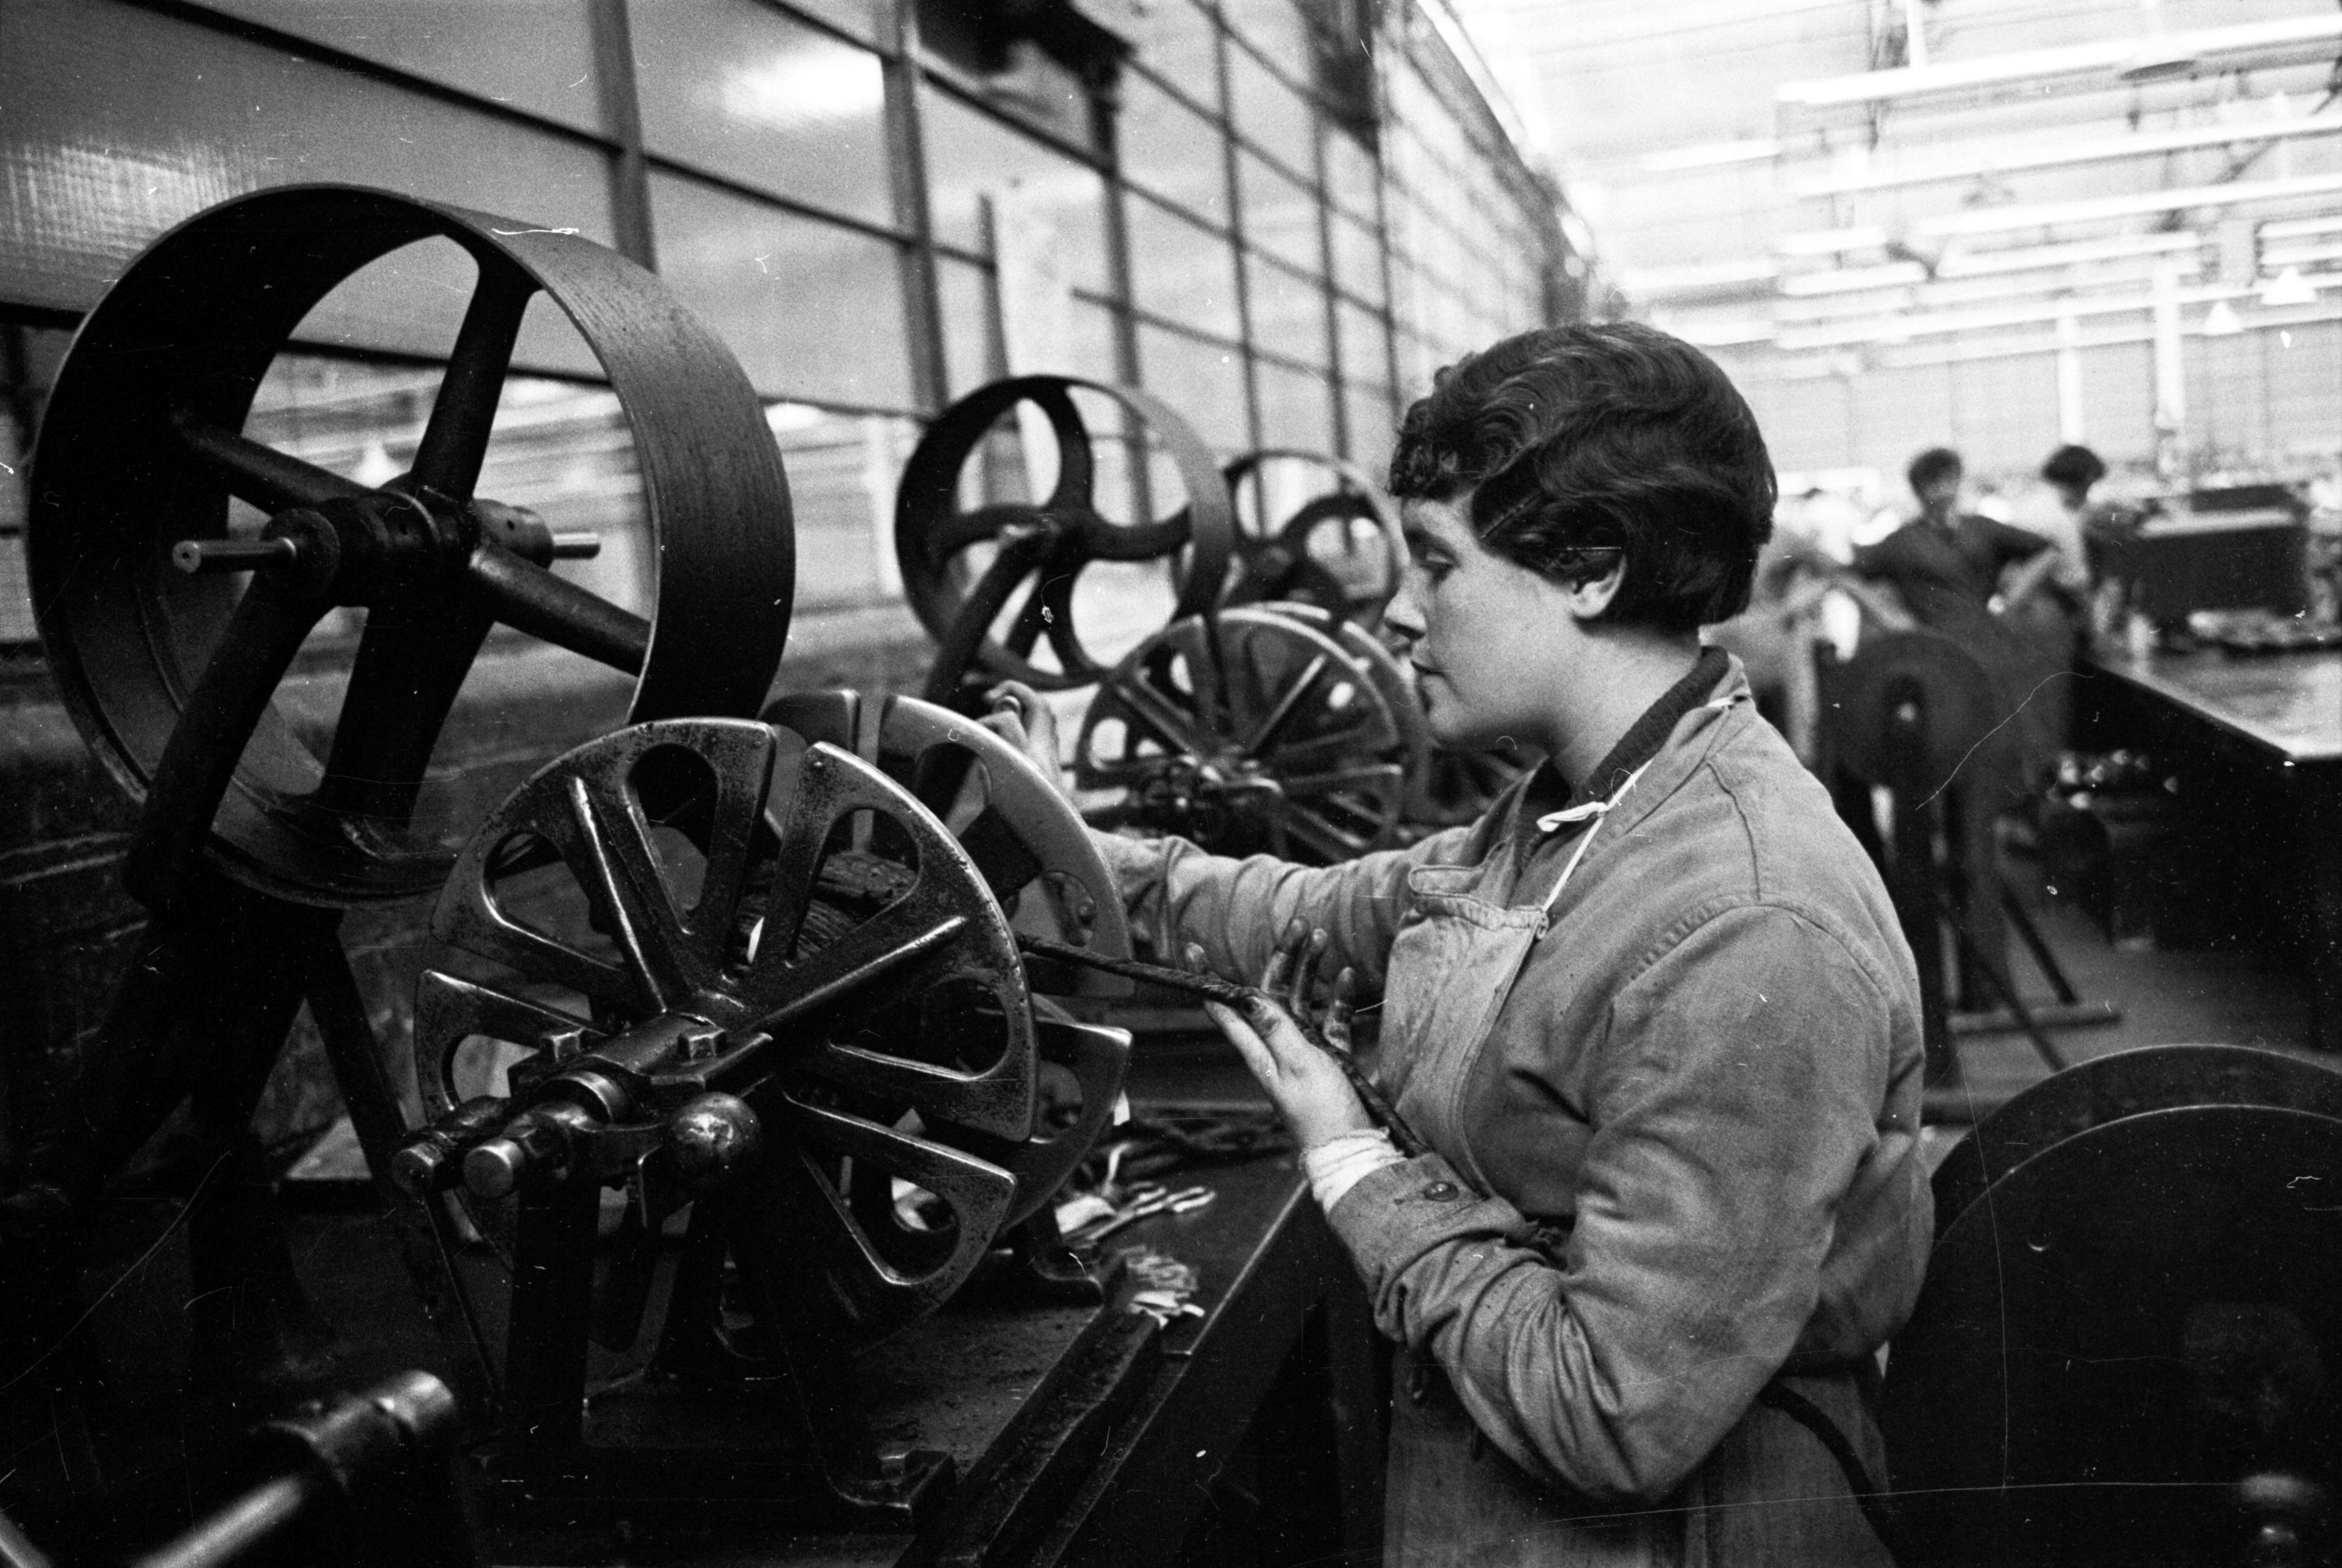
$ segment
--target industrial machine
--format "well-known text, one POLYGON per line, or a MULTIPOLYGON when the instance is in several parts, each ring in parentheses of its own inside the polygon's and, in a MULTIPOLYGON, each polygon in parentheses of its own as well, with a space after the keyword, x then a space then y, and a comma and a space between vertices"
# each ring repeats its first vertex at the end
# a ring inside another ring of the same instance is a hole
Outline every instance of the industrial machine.
POLYGON ((1376 632, 1381 606, 1396 588, 1406 555, 1396 508, 1368 474, 1332 456, 1280 448, 1245 453, 1215 472, 1202 443, 1176 414, 1140 392, 1059 377, 1027 375, 978 388, 939 417, 911 458, 897 504, 896 543, 911 602, 938 644, 925 695, 967 708, 994 680, 1019 678, 1045 692, 1088 691, 1070 762, 1087 820, 1096 825, 1177 834, 1226 854, 1265 852, 1321 864, 1404 842, 1413 834, 1471 819, 1517 772, 1506 764, 1436 755, 1408 674, 1376 632), (1100 562, 1158 564, 1171 592, 1146 603, 1159 626, 1109 664, 1074 596, 1083 568, 1100 562), (1186 500, 1156 523, 1110 523, 1096 503, 1102 458, 1113 458, 1138 508, 1151 503, 1153 473, 1175 473, 1186 500), (1003 500, 989 467, 1037 468, 1026 424, 1048 431, 1057 478, 1045 498, 1003 500), (1074 398, 1077 392, 1121 414, 1118 426, 1093 432, 1074 398), (1015 464, 996 462, 1003 443, 1017 453, 1015 464), (981 487, 984 504, 961 504, 981 487))
POLYGON ((331 1339, 306 1300, 248 1123, 298 1009, 314 1018, 422 1306, 438 1331, 500 1517, 671 1519, 733 1502, 793 1521, 906 1523, 947 1489, 953 1466, 938 1453, 881 1448, 851 1356, 939 1307, 991 1258, 1034 1300, 1096 1303, 1099 1286, 1058 1247, 1047 1204, 1117 1102, 1127 1036, 1074 1018, 1051 999, 1112 997, 1124 984, 1086 968, 1025 964, 1019 932, 1114 958, 1129 954, 1119 902, 1086 834, 1052 784, 996 737, 928 704, 820 692, 765 704, 788 629, 793 551, 787 486, 758 401, 732 358, 641 268, 569 234, 373 190, 319 186, 276 189, 216 206, 157 240, 89 315, 57 380, 36 459, 30 557, 49 659, 85 737, 142 810, 125 878, 152 917, 55 1137, 0 1208, 10 1376, 90 1409, 109 1398, 86 1349, 78 1242, 108 1181, 175 1112, 211 1162, 187 1203, 194 1303, 227 1297, 194 1370, 225 1420, 337 1386, 331 1339), (370 489, 243 434, 254 393, 307 313, 365 265, 425 239, 454 241, 479 275, 411 472, 370 489), (565 315, 602 366, 634 437, 655 573, 645 616, 551 571, 596 544, 475 492, 524 315, 540 294, 565 315), (580 744, 504 794, 513 759, 479 760, 445 738, 469 678, 505 652, 501 623, 610 670, 581 683, 580 744), (405 1016, 377 1026, 336 936, 345 910, 435 898, 429 925, 442 946, 405 1016), (350 608, 365 612, 344 674, 312 632, 350 608))

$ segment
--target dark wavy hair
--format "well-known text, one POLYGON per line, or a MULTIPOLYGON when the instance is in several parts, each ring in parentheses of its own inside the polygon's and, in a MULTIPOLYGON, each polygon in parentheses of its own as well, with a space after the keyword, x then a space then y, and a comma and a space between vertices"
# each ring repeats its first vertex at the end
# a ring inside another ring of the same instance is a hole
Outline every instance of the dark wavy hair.
POLYGON ((1964 463, 1957 452, 1948 448, 1934 447, 1921 452, 1911 460, 1907 470, 1907 482, 1915 494, 1924 486, 1947 476, 1958 476, 1964 474, 1964 463))
POLYGON ((1402 419, 1389 474, 1395 497, 1448 501, 1469 491, 1469 522, 1486 547, 1550 579, 1575 584, 1605 575, 1623 552, 1626 575, 1603 619, 1678 633, 1731 618, 1747 606, 1757 552, 1771 534, 1777 483, 1764 440, 1748 405, 1716 364, 1692 345, 1641 323, 1570 325, 1517 335, 1444 369, 1402 419))
POLYGON ((2069 484, 2087 489, 2108 473, 2106 464, 2094 451, 2084 445, 2069 444, 2059 447, 2045 463, 2041 470, 2042 478, 2054 484, 2069 484))

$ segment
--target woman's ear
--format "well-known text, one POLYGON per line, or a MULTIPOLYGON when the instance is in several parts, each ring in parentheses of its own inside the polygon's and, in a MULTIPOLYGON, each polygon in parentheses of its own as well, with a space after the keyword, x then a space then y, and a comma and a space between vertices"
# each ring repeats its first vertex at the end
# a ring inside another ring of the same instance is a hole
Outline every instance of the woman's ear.
POLYGON ((1605 613, 1623 586, 1627 567, 1626 558, 1622 554, 1614 559, 1607 571, 1565 588, 1565 602, 1571 615, 1581 623, 1594 621, 1605 613))

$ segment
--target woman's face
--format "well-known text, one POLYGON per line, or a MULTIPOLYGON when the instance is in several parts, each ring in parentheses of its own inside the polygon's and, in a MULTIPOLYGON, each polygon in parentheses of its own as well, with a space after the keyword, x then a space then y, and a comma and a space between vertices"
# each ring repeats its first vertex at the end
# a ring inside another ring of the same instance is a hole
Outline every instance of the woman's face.
POLYGON ((1410 559, 1396 594, 1385 609, 1385 623, 1406 641, 1434 741, 1449 747, 1486 746, 1505 737, 1546 745, 1555 710, 1552 693, 1566 674, 1579 631, 1565 589, 1482 545, 1469 524, 1469 493, 1447 501, 1409 500, 1402 506, 1410 559))

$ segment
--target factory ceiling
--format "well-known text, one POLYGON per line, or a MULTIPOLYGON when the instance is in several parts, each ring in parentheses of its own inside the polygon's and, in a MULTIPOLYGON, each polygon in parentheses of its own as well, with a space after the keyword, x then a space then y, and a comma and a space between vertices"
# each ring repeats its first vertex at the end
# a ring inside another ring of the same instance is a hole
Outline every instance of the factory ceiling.
POLYGON ((1779 375, 1845 373, 1851 364, 1909 363, 2147 337, 2159 311, 2190 335, 2342 315, 2342 7, 2287 0, 1698 0, 1645 8, 1606 0, 1467 0, 1475 32, 1544 128, 1570 205, 1594 235, 1614 304, 1779 375))

